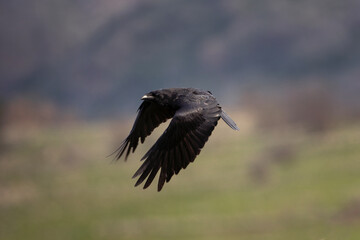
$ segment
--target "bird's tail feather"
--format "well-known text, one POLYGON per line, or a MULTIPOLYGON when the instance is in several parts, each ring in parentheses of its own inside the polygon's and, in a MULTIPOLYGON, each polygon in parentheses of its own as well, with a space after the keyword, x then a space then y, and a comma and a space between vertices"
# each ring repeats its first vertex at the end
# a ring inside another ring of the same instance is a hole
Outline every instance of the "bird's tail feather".
POLYGON ((235 130, 239 130, 239 129, 234 121, 222 110, 221 115, 221 117, 225 122, 228 126, 235 130))

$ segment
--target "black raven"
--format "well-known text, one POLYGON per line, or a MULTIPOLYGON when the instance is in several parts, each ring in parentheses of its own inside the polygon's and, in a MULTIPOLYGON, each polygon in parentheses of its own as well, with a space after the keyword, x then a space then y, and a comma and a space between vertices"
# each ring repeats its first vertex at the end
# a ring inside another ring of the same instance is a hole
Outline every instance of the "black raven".
POLYGON ((147 178, 144 189, 148 187, 152 182, 160 168, 161 169, 158 185, 158 190, 160 192, 165 182, 169 182, 174 173, 178 174, 181 169, 185 169, 189 163, 194 161, 215 127, 220 117, 234 130, 239 130, 234 121, 222 110, 217 101, 210 91, 204 91, 192 88, 171 88, 152 91, 142 97, 143 101, 138 110, 138 114, 128 137, 122 143, 117 152, 116 159, 119 159, 126 151, 125 160, 126 160, 130 152, 134 152, 138 144, 140 138, 142 144, 146 137, 157 127, 168 119, 172 118, 168 127, 157 141, 143 157, 144 162, 134 175, 133 178, 140 176, 135 185, 136 187, 140 184, 147 178))

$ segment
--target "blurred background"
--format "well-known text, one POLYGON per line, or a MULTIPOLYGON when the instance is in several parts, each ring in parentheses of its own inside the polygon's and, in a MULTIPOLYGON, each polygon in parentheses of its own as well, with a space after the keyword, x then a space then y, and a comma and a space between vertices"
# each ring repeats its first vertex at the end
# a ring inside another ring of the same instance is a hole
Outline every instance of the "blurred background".
POLYGON ((0 239, 261 239, 360 239, 360 67, 360 1, 336 1, 331 0, 305 1, 276 0, 269 2, 222 0, 165 1, 161 0, 136 1, 132 0, 76 1, 15 0, 0 1, 0 239), (112 163, 112 157, 106 158, 128 134, 135 117, 141 96, 152 90, 170 87, 194 87, 211 91, 241 130, 236 133, 220 121, 199 157, 158 193, 155 185, 144 191, 139 187, 133 189, 134 180, 130 178, 140 165, 139 160, 157 139, 166 126, 162 126, 125 162, 112 163))

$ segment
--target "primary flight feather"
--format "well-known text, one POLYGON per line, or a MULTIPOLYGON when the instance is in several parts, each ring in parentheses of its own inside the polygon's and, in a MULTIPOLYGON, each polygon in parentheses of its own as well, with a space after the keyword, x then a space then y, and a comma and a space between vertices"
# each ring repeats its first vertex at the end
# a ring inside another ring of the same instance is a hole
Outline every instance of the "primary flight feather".
POLYGON ((165 182, 169 182, 171 178, 174 174, 178 174, 181 169, 185 169, 190 162, 193 162, 208 139, 221 117, 233 130, 239 130, 234 121, 223 111, 215 98, 210 92, 192 88, 171 88, 152 91, 142 97, 143 101, 138 110, 138 114, 128 137, 123 142, 117 151, 116 160, 125 154, 125 161, 130 153, 134 152, 140 140, 142 144, 146 137, 157 127, 168 119, 172 118, 168 127, 156 142, 144 156, 140 159, 144 161, 140 168, 136 171, 133 178, 140 176, 134 186, 137 186, 146 180, 144 189, 150 185, 160 169, 160 174, 158 184, 158 190, 160 192, 165 182))

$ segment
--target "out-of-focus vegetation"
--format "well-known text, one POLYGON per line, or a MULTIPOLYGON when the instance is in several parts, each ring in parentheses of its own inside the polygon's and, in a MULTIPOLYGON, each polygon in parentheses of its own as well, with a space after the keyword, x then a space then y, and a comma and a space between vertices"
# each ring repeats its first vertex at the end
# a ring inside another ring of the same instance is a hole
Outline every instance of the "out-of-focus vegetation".
POLYGON ((154 186, 146 190, 133 187, 134 181, 131 177, 140 164, 139 159, 157 138, 165 126, 155 131, 127 162, 112 162, 112 158, 106 158, 129 132, 132 120, 102 121, 94 123, 84 122, 66 113, 59 112, 52 105, 19 101, 3 108, 2 149, 0 156, 0 238, 8 240, 17 239, 235 239, 330 239, 359 239, 360 209, 359 173, 360 169, 360 128, 357 108, 338 107, 341 102, 325 87, 309 85, 304 87, 288 88, 283 92, 249 92, 244 97, 242 109, 227 109, 239 126, 240 132, 233 131, 221 121, 198 158, 177 176, 158 194, 154 186))
POLYGON ((59 127, 31 128, 9 128, 5 130, 6 151, 1 153, 0 164, 0 238, 5 240, 20 239, 201 239, 325 239, 334 240, 341 239, 356 240, 360 238, 360 194, 359 190, 360 152, 360 125, 351 125, 332 129, 323 134, 314 133, 308 134, 296 130, 263 134, 262 130, 255 131, 245 115, 235 115, 242 131, 234 132, 222 122, 216 129, 199 157, 169 183, 159 194, 153 186, 146 190, 133 187, 134 181, 131 177, 140 164, 139 159, 155 140, 156 136, 150 137, 127 162, 112 163, 110 158, 104 158, 128 132, 129 126, 118 123, 72 124, 59 127))

